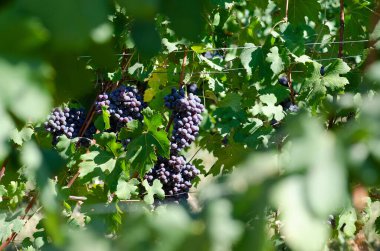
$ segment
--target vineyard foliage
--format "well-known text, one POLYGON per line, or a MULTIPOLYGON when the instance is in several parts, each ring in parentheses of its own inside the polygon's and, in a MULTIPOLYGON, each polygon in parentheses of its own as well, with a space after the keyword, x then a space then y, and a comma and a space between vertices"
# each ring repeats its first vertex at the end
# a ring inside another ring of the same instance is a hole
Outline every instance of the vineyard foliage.
POLYGON ((115 0, 4 0, 0 5, 0 250, 210 250, 214 251, 241 250, 376 250, 380 248, 380 99, 378 92, 380 81, 380 60, 376 57, 380 46, 380 2, 351 0, 115 0))

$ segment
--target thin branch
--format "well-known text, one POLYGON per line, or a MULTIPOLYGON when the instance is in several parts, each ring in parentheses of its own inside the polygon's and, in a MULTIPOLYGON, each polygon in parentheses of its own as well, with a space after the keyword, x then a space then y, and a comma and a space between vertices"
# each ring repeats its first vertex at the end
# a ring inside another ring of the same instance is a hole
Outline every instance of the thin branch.
POLYGON ((343 55, 343 50, 344 32, 345 21, 344 6, 344 0, 340 0, 340 28, 339 32, 340 34, 340 38, 339 49, 338 56, 340 59, 343 55))
POLYGON ((174 115, 173 113, 170 117, 170 118, 167 125, 165 129, 166 132, 168 132, 172 123, 174 119, 174 115))
POLYGON ((76 174, 71 178, 67 185, 68 188, 70 188, 78 177, 80 173, 79 169, 76 174))
POLYGON ((288 81, 288 85, 290 92, 291 103, 294 105, 295 105, 295 93, 294 89, 292 85, 292 73, 291 69, 290 69, 287 74, 288 81))
POLYGON ((288 13, 289 7, 288 9, 289 5, 289 0, 286 0, 285 13, 284 21, 287 23, 288 23, 288 13))
POLYGON ((69 196, 69 200, 78 201, 83 201, 87 200, 87 197, 83 196, 69 196))
POLYGON ((194 158, 197 154, 198 154, 201 149, 201 147, 199 147, 195 153, 193 155, 189 161, 190 163, 194 158))
POLYGON ((187 58, 187 49, 185 49, 184 54, 184 56, 182 64, 180 77, 179 82, 179 87, 181 88, 183 84, 185 69, 187 58))

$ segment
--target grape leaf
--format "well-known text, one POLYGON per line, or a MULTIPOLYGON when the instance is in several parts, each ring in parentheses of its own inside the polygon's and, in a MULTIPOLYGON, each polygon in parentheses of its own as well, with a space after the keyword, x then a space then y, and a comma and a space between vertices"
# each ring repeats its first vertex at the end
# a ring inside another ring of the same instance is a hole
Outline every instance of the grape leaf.
POLYGON ((153 204, 154 202, 154 197, 155 195, 159 198, 163 199, 165 197, 165 193, 163 189, 162 190, 162 185, 160 181, 156 179, 153 183, 152 186, 149 185, 147 180, 144 180, 142 184, 143 185, 145 189, 147 194, 144 197, 144 201, 148 204, 153 204))
POLYGON ((107 130, 111 128, 110 121, 110 115, 107 110, 107 107, 103 106, 102 108, 102 112, 101 116, 98 116, 95 121, 94 123, 97 129, 99 129, 101 131, 107 130))
POLYGON ((235 93, 228 93, 224 98, 223 100, 222 100, 218 103, 220 107, 230 107, 233 109, 231 110, 237 111, 241 109, 241 103, 242 98, 239 94, 235 93))
MULTIPOLYGON (((293 1, 289 1, 288 18, 289 22, 294 24, 296 25, 305 23, 305 17, 308 17, 309 21, 317 21, 318 19, 318 14, 321 7, 320 3, 316 0, 310 0, 306 1, 302 0, 291 0, 293 1)), ((283 15, 285 16, 285 11, 286 1, 288 0, 277 0, 275 1, 282 10, 283 15)))
POLYGON ((284 64, 279 54, 279 52, 278 47, 275 46, 270 49, 270 53, 267 54, 267 56, 266 61, 271 63, 271 65, 270 67, 274 74, 276 74, 276 75, 280 73, 284 70, 284 64))
POLYGON ((346 236, 350 237, 354 236, 354 235, 356 231, 356 226, 355 224, 357 220, 355 209, 351 208, 346 210, 340 215, 339 219, 338 228, 338 229, 343 231, 346 236))
POLYGON ((321 76, 320 71, 322 65, 316 62, 306 63, 307 69, 308 74, 301 88, 300 95, 301 93, 301 98, 306 100, 312 105, 318 104, 325 96, 329 89, 333 94, 341 91, 343 87, 349 83, 347 78, 339 76, 342 74, 346 74, 350 69, 346 63, 340 59, 338 59, 326 67, 324 76, 321 76))
POLYGON ((26 141, 29 141, 34 132, 33 129, 26 127, 25 127, 20 131, 19 132, 16 128, 12 130, 11 135, 11 140, 16 144, 20 146, 26 141))
POLYGON ((22 227, 24 226, 25 220, 22 220, 17 217, 14 219, 10 221, 7 221, 6 218, 6 214, 0 214, 0 242, 4 242, 12 233, 13 232, 17 233, 21 231, 22 227))
POLYGON ((99 145, 104 147, 106 148, 104 149, 109 151, 116 157, 119 155, 122 148, 122 144, 118 142, 116 142, 117 138, 116 134, 114 133, 102 132, 104 133, 96 134, 95 133, 94 138, 99 145))
POLYGON ((114 168, 116 163, 116 159, 115 159, 113 154, 103 150, 96 146, 90 148, 91 152, 81 155, 80 159, 83 161, 79 164, 80 172, 79 178, 80 177, 84 177, 100 169, 103 174, 107 172, 111 172, 114 168))
MULTIPOLYGON (((126 159, 129 161, 131 167, 131 171, 139 173, 142 176, 149 170, 153 167, 154 163, 157 159, 157 155, 167 158, 169 157, 169 153, 170 143, 166 132, 162 129, 158 130, 162 125, 162 118, 160 114, 154 113, 148 109, 144 109, 144 126, 145 128, 142 133, 129 143, 127 147, 126 159)), ((134 129, 138 131, 138 129, 134 129)))
POLYGON ((210 173, 214 175, 218 175, 221 171, 226 172, 231 172, 234 167, 239 163, 245 159, 248 154, 249 150, 247 149, 241 144, 233 143, 234 142, 230 143, 226 146, 222 148, 217 149, 213 152, 215 157, 219 158, 211 168, 209 172, 210 173))
POLYGON ((118 198, 122 200, 127 200, 131 198, 131 196, 139 194, 138 193, 138 186, 136 186, 140 183, 136 178, 135 180, 134 178, 126 182, 124 179, 120 179, 118 182, 117 188, 115 193, 118 198))

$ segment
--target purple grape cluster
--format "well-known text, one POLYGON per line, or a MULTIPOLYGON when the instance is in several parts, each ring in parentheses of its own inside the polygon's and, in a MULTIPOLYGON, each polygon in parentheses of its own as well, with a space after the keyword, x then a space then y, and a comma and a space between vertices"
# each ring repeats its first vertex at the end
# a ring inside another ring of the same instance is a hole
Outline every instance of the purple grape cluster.
POLYGON ((162 183, 165 193, 169 198, 165 199, 168 201, 174 201, 178 202, 179 199, 187 199, 189 190, 192 186, 191 181, 201 173, 194 165, 187 163, 184 157, 179 155, 180 150, 190 145, 198 134, 199 130, 199 125, 202 119, 201 113, 203 112, 204 108, 198 96, 194 95, 193 91, 196 92, 196 86, 191 86, 188 94, 186 97, 184 89, 172 89, 171 93, 164 98, 166 107, 167 107, 173 111, 173 129, 171 139, 171 154, 170 159, 161 158, 160 156, 154 168, 147 173, 144 178, 151 184, 157 179, 162 183))
POLYGON ((201 173, 194 165, 188 164, 183 156, 178 156, 172 155, 169 160, 161 157, 159 157, 158 161, 154 167, 146 174, 144 178, 152 185, 153 181, 157 179, 163 184, 163 189, 166 195, 175 199, 187 199, 189 190, 192 186, 191 181, 201 173))
MULTIPOLYGON (((48 117, 46 122, 44 123, 45 129, 53 135, 53 145, 57 144, 59 136, 65 135, 69 138, 73 138, 77 137, 86 117, 86 115, 83 109, 70 108, 66 107, 62 109, 58 107, 54 109, 48 117)), ((88 130, 91 131, 92 129, 88 130)))
POLYGON ((190 92, 186 98, 183 89, 177 90, 173 88, 171 93, 165 97, 165 104, 168 108, 173 110, 174 119, 173 120, 173 129, 171 139, 171 147, 172 153, 177 152, 190 145, 195 139, 199 132, 199 126, 201 122, 202 118, 201 112, 203 112, 204 108, 199 97, 190 92))
POLYGON ((140 121, 143 117, 141 113, 146 106, 141 95, 138 94, 138 89, 131 87, 122 86, 109 93, 104 93, 99 95, 95 104, 96 108, 96 111, 99 115, 102 111, 102 107, 106 107, 111 117, 111 126, 117 131, 124 126, 129 122, 136 119, 140 121))

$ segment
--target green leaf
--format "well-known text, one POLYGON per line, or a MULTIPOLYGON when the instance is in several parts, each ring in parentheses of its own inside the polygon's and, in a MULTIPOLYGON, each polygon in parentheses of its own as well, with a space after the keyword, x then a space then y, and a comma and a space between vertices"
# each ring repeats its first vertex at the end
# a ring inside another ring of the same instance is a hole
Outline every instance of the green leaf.
POLYGON ((0 214, 0 242, 4 242, 12 233, 12 232, 19 233, 23 227, 25 223, 25 220, 22 220, 17 217, 14 219, 10 221, 7 221, 6 218, 6 214, 0 214))
POLYGON ((340 215, 339 220, 338 226, 337 226, 339 230, 342 230, 347 237, 353 237, 355 234, 356 230, 356 226, 355 224, 357 220, 357 216, 354 208, 351 208, 346 210, 340 215))
POLYGON ((201 33, 203 28, 202 15, 203 2, 201 0, 185 1, 167 0, 162 2, 162 9, 164 14, 168 16, 170 21, 170 25, 173 29, 178 37, 184 37, 190 40, 196 40, 201 33))
POLYGON ((47 0, 23 0, 20 5, 23 11, 32 14, 40 19, 49 32, 49 36, 55 48, 61 49, 84 49, 91 41, 91 32, 103 24, 107 22, 107 16, 109 13, 109 9, 105 1, 99 0, 88 0, 80 1, 70 0, 62 2, 54 2, 47 0), (56 15, 51 15, 54 11, 56 15), (96 12, 96 16, 92 14, 96 12))
MULTIPOLYGON (((289 22, 295 24, 293 25, 304 24, 305 22, 305 17, 308 17, 309 21, 318 21, 318 15, 319 11, 321 8, 321 4, 316 0, 305 1, 303 0, 293 0, 289 2, 288 17, 289 22)), ((282 10, 283 15, 285 15, 285 12, 286 0, 277 0, 275 1, 282 10)))
POLYGON ((127 148, 126 159, 130 162, 131 166, 131 171, 139 173, 142 177, 149 169, 153 168, 154 163, 157 159, 157 155, 167 158, 169 157, 170 149, 170 143, 166 131, 158 128, 162 126, 162 118, 160 114, 154 113, 148 109, 144 109, 144 118, 145 130, 133 140, 128 144, 127 148))
POLYGON ((98 116, 94 123, 97 129, 99 129, 101 131, 107 130, 111 128, 110 121, 110 115, 107 110, 107 107, 103 106, 102 109, 102 116, 98 116))
POLYGON ((99 145, 105 147, 105 151, 106 150, 110 152, 116 157, 118 156, 122 148, 123 147, 121 143, 117 142, 117 137, 115 133, 103 132, 104 133, 96 134, 95 133, 94 138, 99 145))
POLYGON ((230 143, 225 147, 216 149, 213 153, 217 160, 208 173, 212 173, 213 175, 217 175, 221 173, 223 170, 223 173, 227 173, 232 171, 234 167, 246 158, 249 151, 249 150, 244 147, 243 145, 235 143, 230 143))
POLYGON ((93 172, 100 170, 103 174, 110 173, 114 168, 116 163, 116 159, 115 159, 113 154, 106 151, 102 150, 97 147, 92 147, 90 152, 82 155, 81 155, 80 159, 83 161, 79 164, 80 172, 79 178, 80 177, 84 177, 92 173, 93 172))
POLYGON ((321 100, 325 98, 328 90, 335 94, 338 93, 349 83, 347 78, 339 76, 342 74, 346 74, 350 69, 346 63, 339 58, 329 65, 325 67, 325 75, 323 76, 320 75, 320 70, 322 65, 316 62, 306 63, 308 73, 302 86, 300 92, 301 98, 309 102, 310 104, 315 105, 321 102, 321 100))
POLYGON ((20 131, 19 132, 16 128, 12 130, 11 136, 11 140, 16 144, 20 146, 25 142, 30 140, 32 135, 33 135, 34 131, 33 129, 26 127, 25 127, 20 131))
POLYGON ((347 78, 339 76, 342 74, 346 74, 350 71, 350 67, 343 60, 339 59, 328 65, 325 71, 325 75, 322 78, 322 83, 328 88, 333 91, 337 91, 342 89, 345 85, 349 84, 349 82, 347 78))
POLYGON ((147 194, 144 197, 144 201, 148 204, 153 204, 154 202, 154 198, 155 194, 158 198, 162 199, 165 197, 165 193, 163 189, 162 190, 162 185, 160 181, 156 179, 153 183, 152 186, 149 185, 147 180, 144 180, 142 184, 143 185, 145 189, 147 194))
POLYGON ((132 25, 131 32, 132 37, 136 45, 136 47, 140 54, 144 58, 149 58, 155 55, 160 51, 161 47, 161 40, 160 35, 157 30, 153 21, 140 20, 136 20, 132 25))
POLYGON ((2 77, 0 80, 0 90, 1 88, 0 96, 1 104, 13 112, 16 116, 24 121, 30 121, 28 120, 36 121, 44 119, 49 112, 52 103, 52 99, 48 94, 47 89, 45 85, 52 73, 52 69, 41 62, 36 61, 32 62, 24 61, 16 62, 18 61, 8 61, 3 58, 0 58, 0 74, 2 77))
POLYGON ((267 54, 267 56, 266 61, 271 63, 271 65, 270 67, 274 74, 277 75, 283 71, 284 69, 284 64, 279 54, 279 52, 278 47, 275 46, 270 49, 270 53, 267 54))
POLYGON ((235 111, 237 111, 241 109, 241 104, 242 96, 237 93, 228 93, 224 98, 224 99, 219 102, 218 105, 221 107, 230 107, 235 111))
POLYGON ((137 185, 141 183, 136 179, 135 180, 134 178, 126 182, 124 179, 120 179, 118 182, 117 188, 115 193, 118 198, 122 200, 127 200, 131 198, 132 196, 137 195, 138 195, 138 187, 137 185))

